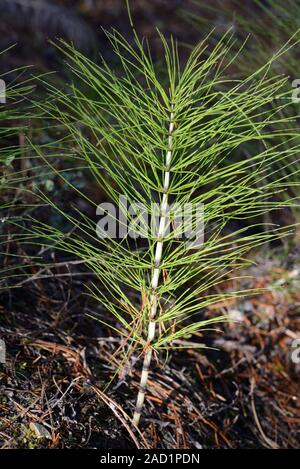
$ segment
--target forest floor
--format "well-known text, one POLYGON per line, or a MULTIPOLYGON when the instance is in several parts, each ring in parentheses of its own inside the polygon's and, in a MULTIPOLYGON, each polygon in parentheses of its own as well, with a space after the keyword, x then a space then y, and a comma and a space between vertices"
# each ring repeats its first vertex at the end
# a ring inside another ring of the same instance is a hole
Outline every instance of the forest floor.
MULTIPOLYGON (((109 330, 87 316, 99 312, 100 306, 82 293, 82 283, 89 281, 89 275, 80 264, 59 263, 46 270, 33 272, 18 288, 4 292, 1 296, 0 334, 5 338, 7 350, 7 365, 0 365, 0 439, 2 448, 149 448, 300 448, 300 365, 291 361, 292 341, 300 338, 299 244, 287 251, 282 248, 268 251, 268 257, 257 255, 256 264, 243 274, 248 275, 242 281, 242 288, 265 288, 262 293, 253 297, 217 304, 213 309, 200 312, 203 318, 223 313, 228 314, 229 322, 197 339, 213 349, 193 349, 173 352, 167 357, 161 356, 151 377, 142 424, 138 433, 130 423, 139 381, 141 364, 138 357, 131 357, 130 363, 122 364, 122 343, 109 330), (121 355, 114 354, 118 348, 121 355), (109 388, 104 387, 111 381, 109 388)), ((236 280, 230 278, 222 288, 226 291, 234 288, 236 280)))
MULTIPOLYGON (((300 448, 300 365, 291 360, 293 340, 300 339, 300 236, 291 247, 283 246, 256 253, 256 263, 244 273, 242 288, 265 288, 260 295, 217 304, 212 309, 200 311, 201 319, 228 313, 229 322, 196 338, 199 342, 208 345, 208 349, 187 349, 160 356, 152 373, 140 430, 134 429, 130 421, 134 407, 142 365, 138 356, 132 356, 129 362, 122 362, 127 348, 110 329, 93 320, 89 316, 107 317, 99 305, 83 293, 85 284, 93 280, 81 263, 53 257, 52 267, 42 269, 30 264, 29 255, 20 252, 31 274, 19 282, 18 288, 4 289, 0 294, 0 336, 6 342, 6 364, 0 364, 0 448, 7 448, 201 448, 300 448)), ((51 32, 52 16, 47 34, 37 29, 34 34, 29 26, 1 18, 0 50, 12 43, 18 43, 3 60, 9 70, 25 64, 34 64, 43 71, 57 69, 57 56, 47 38, 56 39, 59 35, 56 30, 51 32)), ((179 38, 182 43, 191 44, 198 41, 202 35, 182 20, 182 9, 191 1, 137 0, 131 3, 138 33, 153 40, 158 37, 155 26, 179 38)), ((101 27, 117 27, 127 38, 131 33, 124 0, 107 0, 100 2, 89 0, 57 0, 57 4, 73 9, 89 26, 92 35, 96 35, 97 51, 107 54, 107 39, 101 27)), ((238 280, 230 278, 222 287, 225 292, 235 288, 238 280)), ((70 23, 67 12, 65 25, 70 23)))

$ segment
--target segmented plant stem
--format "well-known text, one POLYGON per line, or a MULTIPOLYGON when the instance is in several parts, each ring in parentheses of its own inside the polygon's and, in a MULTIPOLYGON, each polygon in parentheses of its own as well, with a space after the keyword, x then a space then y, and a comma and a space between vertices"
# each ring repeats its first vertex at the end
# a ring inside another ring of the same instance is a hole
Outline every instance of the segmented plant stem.
POLYGON ((134 414, 133 421, 137 426, 139 424, 145 397, 146 390, 152 358, 152 344, 155 338, 156 332, 156 322, 158 306, 158 300, 156 291, 159 284, 160 271, 164 239, 166 228, 166 222, 168 214, 168 204, 170 180, 170 169, 172 157, 173 145, 174 115, 172 104, 171 107, 168 138, 168 149, 166 155, 164 175, 164 181, 163 194, 160 206, 159 223, 158 233, 155 251, 154 266, 151 283, 152 292, 150 298, 150 320, 148 328, 147 347, 144 358, 139 390, 134 414))

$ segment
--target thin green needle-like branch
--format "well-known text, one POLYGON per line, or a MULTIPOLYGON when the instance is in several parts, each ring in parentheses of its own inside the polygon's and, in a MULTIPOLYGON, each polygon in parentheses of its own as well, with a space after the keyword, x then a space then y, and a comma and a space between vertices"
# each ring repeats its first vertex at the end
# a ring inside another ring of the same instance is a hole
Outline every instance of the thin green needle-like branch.
POLYGON ((108 35, 120 65, 116 71, 104 62, 99 66, 66 43, 57 45, 66 54, 74 80, 66 91, 48 85, 50 97, 45 104, 39 102, 40 110, 52 124, 65 132, 66 137, 49 149, 33 146, 34 152, 55 176, 74 191, 77 197, 89 202, 96 213, 97 203, 89 198, 86 191, 70 181, 67 170, 61 169, 64 160, 78 163, 114 207, 125 197, 131 210, 127 210, 123 201, 108 219, 119 225, 115 236, 109 236, 98 230, 98 223, 77 208, 56 206, 49 195, 40 190, 40 198, 75 228, 70 232, 37 220, 30 220, 34 228, 24 228, 24 240, 51 246, 82 259, 95 275, 94 284, 88 286, 89 294, 103 306, 100 318, 96 311, 93 316, 122 337, 121 364, 139 356, 143 363, 133 421, 138 424, 144 407, 145 393, 153 363, 160 352, 184 347, 194 334, 197 347, 197 333, 227 319, 221 315, 207 319, 204 314, 207 308, 223 300, 253 293, 242 289, 224 294, 219 287, 231 274, 238 278, 240 268, 251 262, 249 252, 273 240, 290 235, 292 228, 285 229, 272 225, 265 229, 264 215, 284 207, 290 208, 298 204, 289 191, 298 185, 299 131, 282 112, 288 104, 287 77, 268 74, 274 60, 284 53, 284 47, 248 78, 230 80, 222 74, 231 56, 232 34, 227 32, 207 55, 207 38, 194 49, 185 63, 181 64, 176 43, 160 35, 165 55, 164 64, 153 64, 148 45, 135 35, 135 44, 131 45, 117 32, 108 35), (149 227, 150 223, 141 223, 143 214, 153 215, 153 206, 158 207, 154 233, 149 227), (188 223, 174 214, 174 206, 186 210, 188 223), (200 232, 196 219, 190 214, 200 213, 202 222, 200 232), (122 237, 119 230, 128 225, 130 229, 122 237), (295 176, 291 182, 289 177, 292 172, 295 176))

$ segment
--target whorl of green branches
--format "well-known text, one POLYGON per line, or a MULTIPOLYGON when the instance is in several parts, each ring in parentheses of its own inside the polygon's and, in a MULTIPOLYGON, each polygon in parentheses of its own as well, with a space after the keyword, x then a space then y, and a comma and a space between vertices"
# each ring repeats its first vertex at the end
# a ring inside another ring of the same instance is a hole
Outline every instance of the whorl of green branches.
MULTIPOLYGON (((117 204, 120 195, 126 195, 129 204, 142 203, 151 213, 151 203, 160 203, 159 234, 149 236, 141 243, 126 239, 101 239, 96 236, 96 223, 78 210, 76 216, 63 212, 45 194, 41 197, 62 213, 77 229, 67 234, 52 226, 36 222, 35 227, 36 238, 43 236, 44 242, 81 258, 97 276, 90 294, 102 304, 107 313, 106 324, 122 337, 127 360, 132 353, 143 357, 144 362, 134 420, 138 424, 143 406, 149 371, 153 364, 153 357, 160 349, 169 350, 182 347, 202 347, 199 343, 186 340, 200 330, 204 331, 227 317, 218 316, 208 320, 203 319, 203 310, 223 299, 251 294, 242 290, 224 294, 216 288, 229 273, 245 265, 249 250, 291 232, 274 226, 265 231, 260 216, 284 206, 293 206, 295 201, 286 197, 280 203, 275 196, 286 192, 290 185, 288 176, 277 169, 289 167, 291 173, 298 158, 297 130, 290 129, 290 118, 282 117, 282 110, 289 102, 277 98, 290 96, 285 87, 287 77, 268 75, 268 71, 282 50, 247 79, 230 81, 221 77, 229 64, 228 55, 232 42, 232 35, 227 32, 205 59, 208 37, 192 51, 185 65, 180 64, 178 49, 172 38, 169 42, 160 34, 165 54, 164 64, 157 67, 153 64, 147 43, 136 38, 134 47, 116 32, 109 35, 115 53, 118 57, 121 71, 115 72, 105 62, 98 66, 68 44, 61 44, 74 75, 74 82, 67 92, 50 87, 51 96, 43 108, 54 125, 65 126, 71 143, 71 150, 62 147, 61 154, 82 162, 82 166, 88 169, 101 191, 106 190, 107 198, 117 204), (174 228, 166 234, 168 222, 164 210, 168 203, 204 205, 204 242, 200 249, 195 249, 185 240, 178 239, 174 228), (231 161, 232 152, 246 145, 249 155, 242 161, 231 161), (232 230, 231 221, 248 220, 247 225, 232 230), (271 123, 277 132, 269 131, 271 123)), ((43 160, 84 199, 88 198, 85 192, 76 188, 41 149, 35 148, 43 160)))
MULTIPOLYGON (((285 43, 286 53, 280 55, 274 63, 270 72, 276 75, 283 73, 289 76, 286 87, 294 97, 292 103, 291 96, 278 99, 289 99, 289 105, 281 111, 283 116, 292 118, 289 125, 293 127, 295 114, 299 112, 299 85, 300 69, 298 57, 299 53, 299 46, 286 48, 290 40, 291 34, 298 42, 300 37, 300 5, 292 0, 283 1, 279 0, 254 0, 250 2, 241 2, 237 0, 226 0, 219 2, 210 2, 204 3, 197 0, 192 0, 193 9, 182 8, 181 15, 200 32, 210 31, 212 24, 215 28, 214 34, 215 42, 223 34, 224 28, 232 27, 234 37, 239 39, 231 50, 231 57, 236 57, 228 71, 228 76, 248 76, 265 63, 275 50, 279 50, 285 43), (240 42, 245 41, 243 52, 239 54, 240 42)), ((292 167, 283 167, 282 173, 290 173, 289 178, 297 181, 292 167)), ((243 159, 243 153, 237 152, 236 159, 243 159)), ((293 210, 293 214, 298 219, 298 210, 293 210)), ((277 129, 270 123, 270 132, 277 129)), ((295 194, 299 195, 296 187, 293 187, 295 194)), ((279 170, 281 165, 277 164, 279 170)))

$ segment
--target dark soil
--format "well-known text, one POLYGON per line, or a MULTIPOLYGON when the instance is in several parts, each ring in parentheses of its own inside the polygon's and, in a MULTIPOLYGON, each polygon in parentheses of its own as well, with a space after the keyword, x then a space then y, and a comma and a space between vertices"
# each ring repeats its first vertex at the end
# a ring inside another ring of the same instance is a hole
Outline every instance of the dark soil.
MULTIPOLYGON (((232 319, 240 322, 220 326, 220 331, 212 331, 197 340, 219 350, 186 350, 159 357, 152 375, 140 434, 134 433, 128 416, 132 414, 139 380, 140 362, 136 357, 131 357, 130 363, 120 364, 125 352, 118 338, 87 316, 89 314, 107 317, 97 304, 83 294, 83 287, 90 279, 80 264, 60 266, 29 278, 23 286, 3 293, 1 299, 0 333, 7 345, 7 365, 1 365, 0 436, 2 448, 128 448, 137 446, 155 448, 256 448, 263 447, 300 448, 300 431, 299 366, 291 361, 291 343, 300 333, 299 270, 293 256, 294 249, 286 261, 280 261, 281 252, 272 259, 258 259, 258 265, 248 272, 254 279, 245 281, 247 287, 268 287, 267 293, 235 303, 219 304, 216 309, 200 313, 205 317, 227 312, 232 319), (121 351, 118 356, 113 355, 119 347, 121 351), (103 392, 110 379, 112 384, 103 392), (42 426, 36 431, 34 424, 42 426)), ((224 289, 234 288, 234 281, 229 279, 224 289)))

